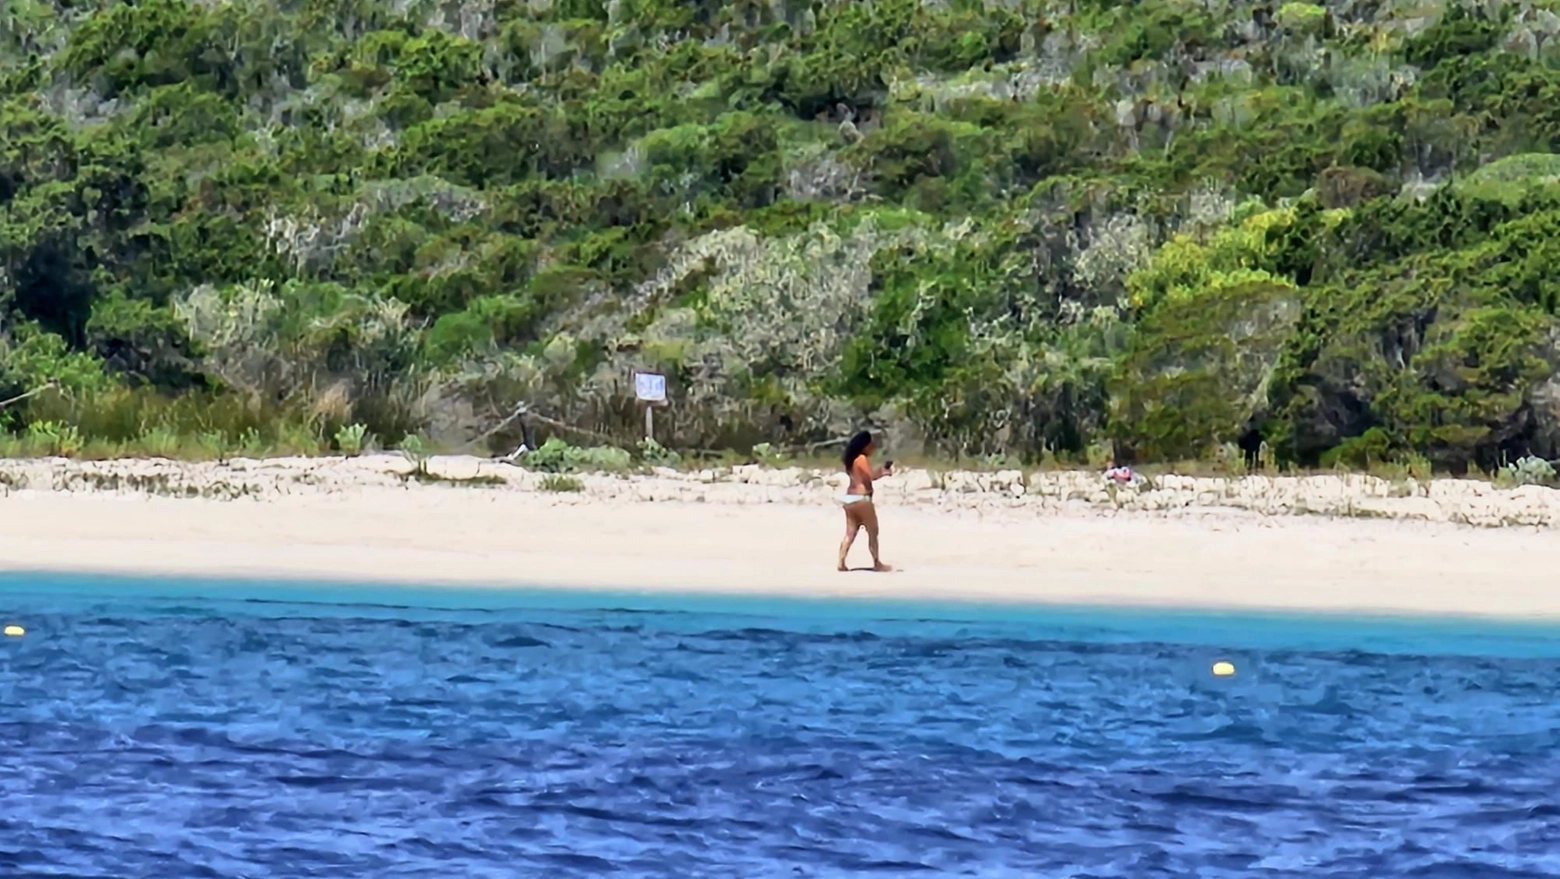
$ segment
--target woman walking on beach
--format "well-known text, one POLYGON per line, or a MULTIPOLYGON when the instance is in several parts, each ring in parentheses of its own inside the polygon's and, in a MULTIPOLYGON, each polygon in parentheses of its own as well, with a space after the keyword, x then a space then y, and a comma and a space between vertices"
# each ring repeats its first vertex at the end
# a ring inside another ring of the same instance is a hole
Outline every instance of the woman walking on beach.
POLYGON ((843 463, 849 478, 849 487, 845 496, 841 499, 846 521, 846 532, 839 549, 838 570, 848 571, 847 556, 859 531, 865 527, 874 571, 885 572, 893 570, 890 566, 882 562, 879 555, 879 526, 873 502, 873 481, 892 473, 893 462, 889 461, 881 468, 873 468, 869 459, 876 447, 870 432, 861 431, 850 439, 843 454, 843 463))

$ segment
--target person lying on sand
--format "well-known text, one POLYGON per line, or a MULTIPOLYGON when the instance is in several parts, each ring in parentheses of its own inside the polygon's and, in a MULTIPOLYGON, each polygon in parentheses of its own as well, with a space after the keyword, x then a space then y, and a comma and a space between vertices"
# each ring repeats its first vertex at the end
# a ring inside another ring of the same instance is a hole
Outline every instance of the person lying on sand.
POLYGON ((865 527, 868 537, 868 544, 873 562, 872 570, 882 572, 892 571, 892 567, 882 562, 879 555, 879 526, 872 498, 874 481, 892 473, 893 462, 888 460, 882 468, 874 469, 869 460, 876 448, 870 432, 861 431, 850 439, 843 454, 844 467, 850 478, 849 487, 841 502, 845 513, 846 532, 839 549, 837 570, 848 571, 847 556, 859 531, 865 527))

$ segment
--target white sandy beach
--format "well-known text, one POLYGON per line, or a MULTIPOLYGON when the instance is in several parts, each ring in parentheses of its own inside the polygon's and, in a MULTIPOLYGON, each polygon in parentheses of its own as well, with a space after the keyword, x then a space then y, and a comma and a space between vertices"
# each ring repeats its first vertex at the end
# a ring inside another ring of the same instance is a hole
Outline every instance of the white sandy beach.
MULTIPOLYGON (((247 461, 202 465, 162 461, 74 462, 61 460, 0 462, 0 569, 302 578, 504 586, 757 592, 806 595, 1138 604, 1156 606, 1560 617, 1560 492, 1538 488, 1503 491, 1471 480, 1398 485, 1362 477, 1208 479, 1160 478, 1152 491, 1105 492, 1098 473, 904 475, 884 480, 879 489, 884 558, 902 569, 894 574, 838 573, 832 567, 841 525, 836 474, 752 469, 630 477, 590 476, 581 493, 543 492, 538 473, 475 458, 435 459, 431 470, 453 477, 497 476, 497 485, 424 484, 400 478, 409 463, 389 455, 355 459, 247 461)), ((852 561, 867 563, 864 536, 852 561)))

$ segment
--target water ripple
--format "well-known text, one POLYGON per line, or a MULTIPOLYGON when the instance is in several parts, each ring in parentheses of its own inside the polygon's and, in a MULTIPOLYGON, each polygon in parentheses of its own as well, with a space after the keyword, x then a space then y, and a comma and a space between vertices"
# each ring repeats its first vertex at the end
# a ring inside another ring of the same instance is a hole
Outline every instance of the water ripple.
POLYGON ((1560 660, 1340 650, 1245 650, 1235 679, 1211 678, 1208 649, 1153 641, 1082 641, 1044 632, 866 620, 824 631, 749 617, 593 610, 431 612, 397 604, 318 605, 251 600, 242 614, 196 599, 56 605, 37 597, 25 609, 31 634, 0 645, 1 867, 6 875, 207 877, 682 877, 910 876, 1487 877, 1560 875, 1560 660))

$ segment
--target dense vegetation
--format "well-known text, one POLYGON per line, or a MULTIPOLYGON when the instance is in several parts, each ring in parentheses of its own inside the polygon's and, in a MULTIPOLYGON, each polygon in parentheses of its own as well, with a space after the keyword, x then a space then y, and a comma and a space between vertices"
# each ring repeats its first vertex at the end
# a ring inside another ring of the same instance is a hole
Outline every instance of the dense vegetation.
POLYGON ((1142 461, 1257 453, 1300 466, 1415 459, 1452 471, 1560 449, 1560 17, 1541 0, 1448 7, 1398 0, 1309 2, 1037 0, 137 0, 7 0, 0 30, 0 399, 58 384, 0 412, 5 428, 56 450, 85 443, 299 450, 364 440, 357 423, 387 446, 417 434, 445 443, 476 437, 523 399, 540 413, 629 442, 638 423, 628 377, 636 367, 665 371, 675 402, 659 421, 674 448, 807 444, 872 418, 940 454, 1080 457, 1107 447, 1142 461))

